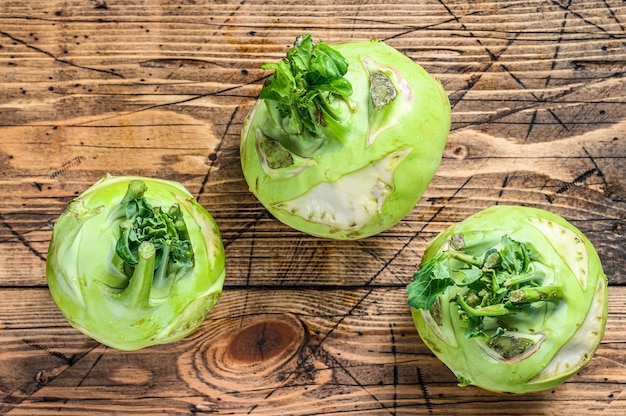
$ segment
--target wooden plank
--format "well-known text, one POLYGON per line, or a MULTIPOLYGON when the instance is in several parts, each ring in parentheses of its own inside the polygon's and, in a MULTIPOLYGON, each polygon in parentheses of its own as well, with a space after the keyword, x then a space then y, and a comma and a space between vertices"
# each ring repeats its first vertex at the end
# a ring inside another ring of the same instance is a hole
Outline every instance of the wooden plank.
POLYGON ((548 392, 522 396, 489 393, 473 387, 459 388, 452 373, 429 352, 416 333, 402 289, 377 288, 345 290, 285 289, 231 289, 226 291, 218 304, 198 331, 183 341, 133 352, 121 352, 102 346, 69 327, 43 288, 0 290, 0 314, 3 318, 0 342, 0 389, 3 393, 4 410, 16 414, 59 412, 65 413, 131 411, 146 414, 156 408, 173 415, 194 411, 201 412, 269 414, 310 414, 313 408, 321 413, 362 412, 402 414, 440 412, 451 414, 471 413, 498 414, 504 405, 513 414, 553 414, 565 410, 617 414, 626 404, 621 385, 626 382, 623 352, 626 341, 626 288, 611 286, 608 324, 605 338, 590 365, 559 388, 548 392))
MULTIPOLYGON (((111 119, 95 130, 73 124, 48 131, 51 137, 47 142, 27 141, 31 134, 40 135, 49 128, 7 127, 0 147, 12 160, 5 174, 21 178, 0 188, 4 203, 0 212, 0 240, 6 242, 2 248, 13 261, 0 266, 0 283, 4 285, 41 285, 45 258, 53 223, 69 201, 106 173, 156 176, 182 181, 216 219, 228 250, 231 284, 248 284, 251 280, 263 284, 357 284, 374 280, 379 284, 406 282, 414 272, 427 243, 449 225, 493 204, 516 204, 536 206, 562 215, 585 233, 596 246, 612 283, 624 284, 625 247, 622 243, 625 208, 621 201, 624 178, 619 157, 626 157, 625 140, 612 147, 592 134, 553 142, 526 145, 465 130, 452 134, 439 172, 414 210, 398 225, 380 236, 357 242, 335 242, 310 238, 283 225, 272 219, 248 191, 240 171, 236 138, 230 136, 220 139, 229 128, 222 126, 217 134, 210 133, 218 128, 172 111, 152 110, 130 115, 112 116, 121 127, 114 127, 111 119), (44 157, 51 142, 60 148, 51 157, 44 157), (553 165, 561 158, 573 162, 560 167, 553 165), (169 126, 158 124, 163 118, 169 120, 169 126), (541 156, 533 159, 523 156, 529 153, 541 156), (597 155, 592 158, 585 154, 592 151, 597 155), (453 155, 461 148, 462 157, 453 155)), ((625 125, 618 124, 607 135, 616 137, 625 125)))

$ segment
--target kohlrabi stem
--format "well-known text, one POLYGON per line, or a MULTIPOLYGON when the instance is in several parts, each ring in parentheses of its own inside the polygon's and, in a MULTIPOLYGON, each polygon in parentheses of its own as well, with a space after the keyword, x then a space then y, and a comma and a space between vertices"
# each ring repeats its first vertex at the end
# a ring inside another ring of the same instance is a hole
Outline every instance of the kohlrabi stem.
POLYGON ((530 303, 539 301, 556 300, 564 298, 561 286, 551 285, 544 286, 525 288, 514 290, 509 293, 509 301, 516 304, 523 303, 530 303))
POLYGON ((160 287, 164 285, 167 277, 167 272, 169 260, 171 249, 169 241, 165 241, 161 247, 161 258, 160 263, 157 268, 155 272, 153 284, 156 287, 160 287))
POLYGON ((484 263, 481 259, 459 251, 453 250, 446 251, 451 258, 455 259, 467 264, 476 266, 477 267, 482 268, 484 263))
POLYGON ((503 286, 506 287, 512 286, 518 284, 536 280, 542 279, 546 277, 545 273, 541 271, 534 271, 532 272, 524 273, 517 275, 513 276, 510 278, 504 281, 503 286))
POLYGON ((121 201, 121 205, 126 205, 130 202, 134 200, 142 198, 147 189, 147 185, 141 180, 130 180, 126 193, 121 201))
POLYGON ((168 214, 172 218, 174 226, 178 234, 178 238, 181 240, 190 240, 189 233, 186 224, 183 219, 182 212, 178 203, 174 203, 169 209, 168 214))
POLYGON ((472 316, 478 316, 482 317, 489 316, 501 316, 506 315, 511 313, 512 311, 502 304, 496 304, 478 308, 471 307, 465 300, 463 296, 457 295, 456 298, 457 302, 466 313, 472 316))
POLYGON ((142 242, 138 249, 138 263, 134 270, 133 274, 130 279, 129 283, 122 295, 123 301, 130 307, 136 308, 147 306, 149 301, 153 278, 156 253, 154 245, 150 242, 142 242))

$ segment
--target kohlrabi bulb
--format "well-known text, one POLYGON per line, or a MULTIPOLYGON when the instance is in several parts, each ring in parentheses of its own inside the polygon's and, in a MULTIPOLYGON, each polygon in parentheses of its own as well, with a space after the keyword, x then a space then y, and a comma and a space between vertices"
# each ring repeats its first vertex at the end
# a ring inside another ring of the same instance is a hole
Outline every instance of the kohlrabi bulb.
POLYGON ((436 356, 452 370, 462 385, 473 385, 496 392, 523 393, 542 391, 556 387, 588 364, 602 340, 607 319, 608 297, 608 283, 596 250, 582 232, 558 215, 539 209, 517 206, 494 206, 471 216, 443 232, 429 244, 413 282, 408 285, 408 300, 419 335, 436 356))
POLYGON ((407 56, 379 40, 357 41, 328 45, 323 42, 314 44, 309 35, 299 37, 285 60, 275 64, 267 64, 264 68, 274 70, 244 123, 240 147, 242 169, 250 190, 274 217, 293 228, 315 236, 338 239, 357 239, 380 233, 396 224, 413 209, 437 171, 450 128, 451 112, 447 95, 441 84, 407 56))
POLYGON ((139 177, 118 177, 107 175, 71 202, 55 223, 48 253, 46 274, 52 298, 71 325, 99 342, 120 350, 134 350, 148 346, 176 341, 190 334, 201 324, 220 297, 225 277, 225 253, 217 224, 211 216, 179 182, 139 177))

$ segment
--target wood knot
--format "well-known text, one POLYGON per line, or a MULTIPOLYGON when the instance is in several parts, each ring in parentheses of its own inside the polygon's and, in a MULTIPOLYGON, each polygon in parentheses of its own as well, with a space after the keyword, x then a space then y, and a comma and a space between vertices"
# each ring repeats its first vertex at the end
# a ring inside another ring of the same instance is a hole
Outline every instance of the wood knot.
POLYGON ((300 396, 305 392, 297 386, 303 383, 306 394, 310 394, 315 388, 329 385, 334 372, 318 370, 327 367, 327 363, 319 361, 316 354, 310 354, 305 346, 309 340, 307 327, 297 315, 272 313, 266 314, 251 313, 249 320, 242 323, 239 319, 224 320, 224 325, 216 326, 212 330, 200 332, 192 345, 178 356, 179 375, 191 388, 200 392, 206 397, 217 398, 226 396, 235 401, 240 400, 246 403, 262 403, 266 405, 271 402, 282 403, 300 396), (286 386, 286 374, 295 385, 286 386))
POLYGON ((462 160, 466 159, 469 155, 469 147, 463 144, 453 144, 449 143, 444 150, 444 155, 443 153, 444 158, 462 160))
POLYGON ((295 328, 284 321, 274 320, 256 322, 242 329, 232 337, 230 342, 227 347, 227 351, 233 361, 242 363, 253 364, 260 363, 269 360, 286 352, 295 344, 297 344, 300 337, 296 327, 295 328))
POLYGON ((467 147, 463 145, 458 145, 451 152, 453 157, 457 159, 461 160, 465 159, 468 155, 469 151, 467 147))

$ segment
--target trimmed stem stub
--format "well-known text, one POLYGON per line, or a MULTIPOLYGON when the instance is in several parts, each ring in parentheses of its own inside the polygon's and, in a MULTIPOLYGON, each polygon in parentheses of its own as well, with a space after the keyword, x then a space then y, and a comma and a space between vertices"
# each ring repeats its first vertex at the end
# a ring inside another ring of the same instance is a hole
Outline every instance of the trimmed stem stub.
POLYGON ((560 286, 552 285, 549 286, 533 287, 514 290, 509 293, 509 301, 513 303, 528 303, 541 301, 558 300, 563 299, 563 293, 560 286))
POLYGON ((134 270, 128 286, 123 292, 122 298, 127 305, 131 307, 146 307, 149 302, 154 274, 154 270, 156 250, 153 244, 149 242, 144 242, 139 246, 138 253, 138 262, 134 270))
POLYGON ((396 97, 397 93, 396 89, 390 79, 382 72, 378 71, 370 74, 370 96, 373 108, 376 110, 380 110, 389 104, 396 97))

